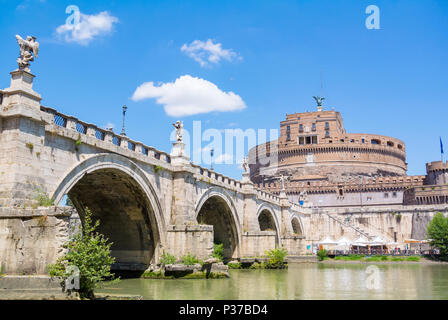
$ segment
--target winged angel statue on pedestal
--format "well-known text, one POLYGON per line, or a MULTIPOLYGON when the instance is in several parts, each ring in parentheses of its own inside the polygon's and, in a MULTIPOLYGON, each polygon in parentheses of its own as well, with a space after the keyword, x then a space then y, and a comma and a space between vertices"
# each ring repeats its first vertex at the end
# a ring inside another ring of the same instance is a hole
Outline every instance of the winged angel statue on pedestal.
POLYGON ((30 61, 34 61, 34 57, 37 58, 39 49, 39 42, 36 41, 36 37, 28 36, 24 39, 20 36, 16 34, 16 38, 19 45, 20 51, 20 55, 17 61, 20 70, 24 70, 28 72, 30 71, 29 67, 30 65, 30 61))

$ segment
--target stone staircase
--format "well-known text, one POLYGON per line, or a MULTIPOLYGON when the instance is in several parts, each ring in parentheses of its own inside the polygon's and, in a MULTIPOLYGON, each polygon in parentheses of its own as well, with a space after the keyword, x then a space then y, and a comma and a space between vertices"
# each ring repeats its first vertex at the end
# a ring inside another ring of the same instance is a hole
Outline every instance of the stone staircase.
POLYGON ((349 228, 350 228, 355 231, 355 233, 362 235, 368 239, 369 240, 371 240, 376 236, 372 235, 371 235, 366 231, 358 226, 353 225, 349 223, 347 223, 329 213, 325 211, 322 211, 322 213, 326 215, 330 218, 337 222, 344 227, 349 228))

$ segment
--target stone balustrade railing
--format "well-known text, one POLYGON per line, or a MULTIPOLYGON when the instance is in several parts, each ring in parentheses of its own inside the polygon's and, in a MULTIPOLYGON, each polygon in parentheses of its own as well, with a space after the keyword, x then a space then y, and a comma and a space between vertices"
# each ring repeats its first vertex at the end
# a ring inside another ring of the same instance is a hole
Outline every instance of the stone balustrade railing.
POLYGON ((156 149, 134 140, 126 136, 117 134, 110 130, 102 129, 95 125, 80 120, 72 116, 65 115, 51 108, 41 106, 41 110, 45 112, 53 115, 55 124, 61 127, 76 131, 80 134, 90 136, 95 138, 129 150, 167 163, 171 162, 170 155, 165 152, 156 149))
MULTIPOLYGON (((360 184, 353 181, 348 183, 344 183, 343 188, 346 191, 372 190, 376 189, 403 188, 418 186, 423 186, 425 176, 409 176, 404 177, 386 177, 374 179, 371 179, 360 184)), ((340 188, 339 184, 326 181, 320 181, 316 182, 285 182, 285 188, 287 192, 296 191, 301 191, 305 190, 308 192, 333 192, 340 188)), ((279 182, 270 182, 272 183, 257 184, 257 188, 270 192, 280 192, 281 187, 279 182)))
POLYGON ((242 183, 239 181, 235 179, 228 177, 209 169, 200 166, 195 164, 191 164, 191 165, 195 170, 196 175, 201 179, 202 177, 203 181, 211 182, 216 182, 224 184, 232 188, 242 189, 242 183))

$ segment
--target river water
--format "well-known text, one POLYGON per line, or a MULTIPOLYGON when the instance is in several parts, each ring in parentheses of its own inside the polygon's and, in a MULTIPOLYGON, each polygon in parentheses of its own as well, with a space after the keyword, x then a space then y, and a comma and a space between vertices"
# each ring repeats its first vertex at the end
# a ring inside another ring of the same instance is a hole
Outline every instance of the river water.
POLYGON ((145 279, 124 279, 119 282, 98 291, 102 293, 141 295, 145 299, 242 299, 264 299, 268 300, 277 299, 448 299, 448 264, 342 264, 302 263, 290 263, 288 270, 230 270, 230 279, 215 279, 205 280, 201 279, 169 280, 145 279))

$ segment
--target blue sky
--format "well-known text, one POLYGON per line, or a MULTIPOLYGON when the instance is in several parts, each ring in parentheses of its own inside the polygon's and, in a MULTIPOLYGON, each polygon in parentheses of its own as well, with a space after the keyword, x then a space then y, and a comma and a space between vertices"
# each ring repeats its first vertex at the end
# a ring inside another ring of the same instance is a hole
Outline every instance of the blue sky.
MULTIPOLYGON (((322 73, 327 108, 333 107, 342 114, 347 132, 389 135, 406 141, 408 174, 425 174, 425 162, 440 160, 439 135, 448 149, 447 119, 448 115, 448 2, 431 0, 380 0, 222 1, 102 1, 0 0, 0 37, 2 41, 0 53, 0 88, 9 87, 9 72, 15 69, 18 50, 14 35, 34 35, 40 43, 39 57, 30 67, 36 76, 34 89, 43 96, 43 104, 102 127, 113 122, 116 133, 121 131, 121 105, 128 105, 127 136, 162 150, 170 151, 171 122, 182 119, 186 129, 191 131, 193 120, 201 120, 203 129, 247 128, 278 128, 286 113, 301 112, 315 109, 312 96, 321 94, 320 78, 322 73), (234 111, 214 111, 193 115, 169 116, 155 97, 136 101, 132 99, 135 89, 146 82, 153 82, 152 95, 175 101, 177 91, 168 93, 161 86, 174 83, 183 76, 190 76, 188 86, 207 85, 214 99, 222 99, 223 106, 234 105, 234 111), (77 5, 85 19, 105 11, 111 25, 99 30, 90 39, 77 41, 70 39, 70 33, 57 33, 56 29, 64 24, 68 16, 65 11, 68 5, 77 5), (203 65, 183 48, 184 44, 191 49, 194 40, 204 45, 208 39, 221 46, 217 62, 207 60, 207 55, 202 56, 203 65), (366 7, 372 4, 380 8, 380 30, 369 30, 365 27, 366 7), (228 95, 232 91, 241 101, 228 95)), ((241 178, 239 165, 214 164, 217 170, 232 177, 241 178)))

